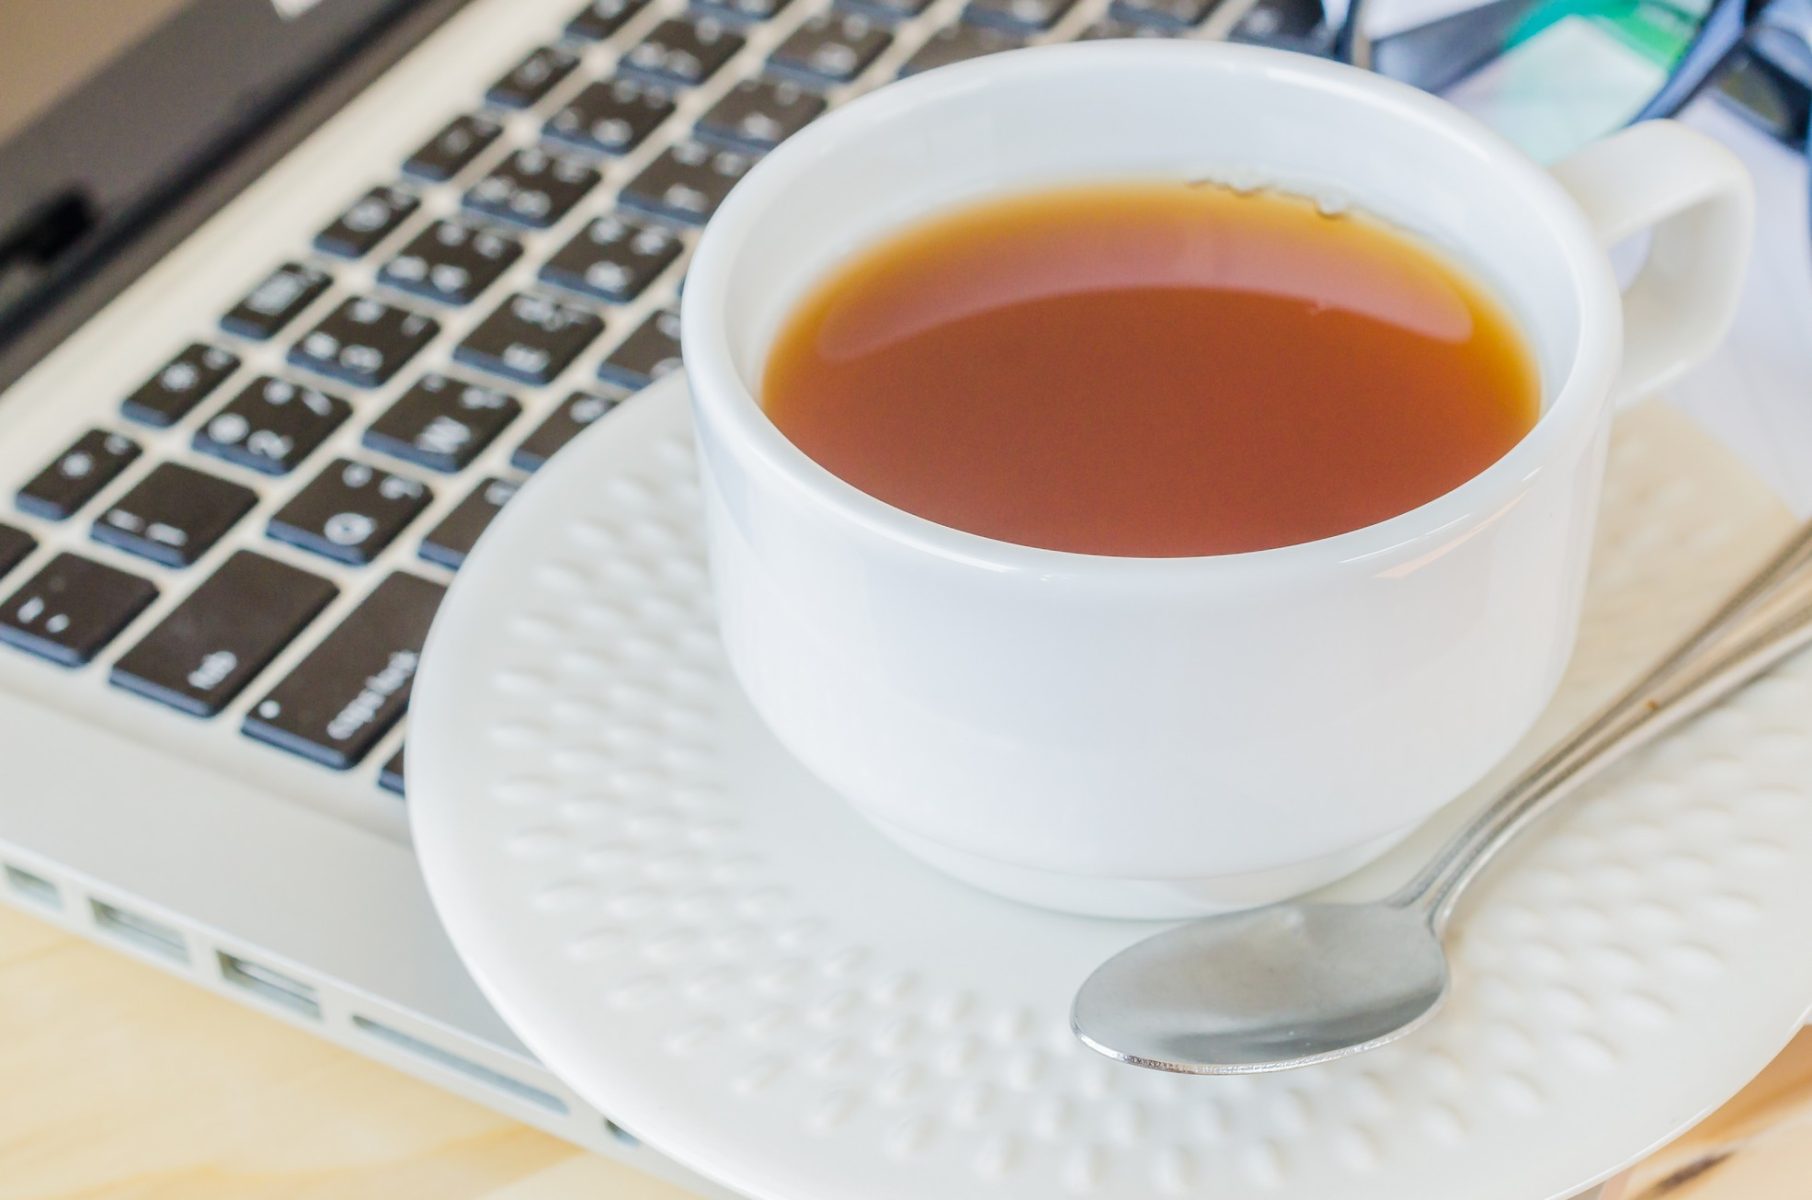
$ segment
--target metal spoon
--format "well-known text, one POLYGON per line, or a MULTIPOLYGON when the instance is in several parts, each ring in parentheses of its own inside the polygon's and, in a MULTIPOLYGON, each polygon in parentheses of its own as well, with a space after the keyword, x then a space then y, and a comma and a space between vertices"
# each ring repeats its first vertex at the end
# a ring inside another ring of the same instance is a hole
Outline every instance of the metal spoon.
POLYGON ((1500 850, 1562 799, 1612 762, 1717 702, 1812 641, 1812 599, 1800 597, 1783 610, 1777 601, 1801 581, 1812 558, 1812 524, 1808 524, 1710 618, 1652 670, 1508 785, 1484 811, 1442 848, 1413 880, 1388 898, 1363 904, 1292 902, 1197 920, 1145 939, 1104 962, 1080 987, 1072 1009, 1072 1029, 1092 1049, 1135 1066, 1192 1074, 1241 1074, 1295 1068, 1359 1053, 1402 1037, 1430 1017, 1446 995, 1449 977, 1441 939, 1459 897, 1500 850))

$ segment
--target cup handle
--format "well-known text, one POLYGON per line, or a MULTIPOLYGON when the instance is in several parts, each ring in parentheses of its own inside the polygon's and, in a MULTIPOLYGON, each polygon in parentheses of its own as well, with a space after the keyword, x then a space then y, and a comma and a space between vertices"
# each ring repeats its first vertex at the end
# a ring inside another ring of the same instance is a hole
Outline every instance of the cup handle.
POLYGON ((1551 169, 1581 208, 1606 249, 1646 228, 1654 231, 1646 262, 1624 293, 1624 350, 1616 393, 1619 403, 1647 395, 1673 381, 1717 347, 1732 321, 1743 283, 1754 226, 1754 189, 1747 170, 1732 152, 1712 139, 1674 121, 1643 122, 1583 148, 1551 169))

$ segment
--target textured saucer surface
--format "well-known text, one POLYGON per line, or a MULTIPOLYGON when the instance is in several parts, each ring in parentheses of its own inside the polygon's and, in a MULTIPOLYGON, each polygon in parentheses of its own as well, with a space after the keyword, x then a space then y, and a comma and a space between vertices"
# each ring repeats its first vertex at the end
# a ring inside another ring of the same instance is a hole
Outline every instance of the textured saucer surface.
MULTIPOLYGON (((1454 994, 1435 1020, 1399 1044, 1328 1066, 1264 1077, 1167 1077, 1108 1062, 1077 1045, 1065 1025, 1069 996, 1094 964, 1152 927, 1047 914, 974 892, 909 861, 792 762, 759 725, 728 681, 712 626, 684 385, 675 377, 603 420, 512 501, 459 576, 430 640, 411 718, 411 806, 421 861, 449 932, 490 998, 534 1053, 609 1117, 693 1168, 759 1200, 1227 1197, 1524 1200, 1563 1196, 1627 1163, 1733 1093, 1789 1039, 1812 997, 1812 663, 1803 658, 1613 773, 1536 833, 1480 886, 1453 936, 1454 994)), ((1701 613, 1791 526, 1785 511, 1747 472, 1678 415, 1651 405, 1620 420, 1586 625, 1574 672, 1521 757, 1555 735, 1701 613)), ((1461 799, 1396 854, 1333 891, 1376 894, 1402 876, 1478 797, 1461 799)))

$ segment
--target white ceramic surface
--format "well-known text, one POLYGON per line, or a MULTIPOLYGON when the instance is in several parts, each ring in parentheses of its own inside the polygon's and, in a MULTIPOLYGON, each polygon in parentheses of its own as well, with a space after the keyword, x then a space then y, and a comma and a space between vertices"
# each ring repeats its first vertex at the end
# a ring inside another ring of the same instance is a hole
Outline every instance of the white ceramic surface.
POLYGON ((702 450, 707 538, 728 659, 756 709, 801 761, 914 852, 970 881, 1027 901, 1102 915, 1178 915, 1274 900, 1337 877, 1385 849, 1500 759, 1550 699, 1573 646, 1613 392, 1662 382, 1711 349, 1733 307, 1748 244, 1749 182, 1728 150, 1676 126, 1650 125, 1589 148, 1550 176, 1462 113, 1413 89, 1311 57, 1230 45, 1114 41, 1004 54, 881 89, 816 122, 752 170, 708 225, 689 271, 681 318, 702 450), (1317 543, 1212 559, 1111 559, 1009 545, 926 522, 860 493, 808 459, 771 425, 753 398, 772 334, 813 278, 882 231, 959 199, 1068 179, 1242 177, 1354 203, 1425 235, 1495 283, 1531 335, 1546 386, 1542 420, 1504 459, 1451 493, 1396 519, 1317 543), (1654 263, 1631 288, 1624 339, 1615 283, 1600 243, 1656 225, 1654 263))
MULTIPOLYGON (((1784 1044, 1812 998, 1812 870, 1812 662, 1804 658, 1615 772, 1540 829, 1486 880, 1456 929, 1454 996, 1428 1027, 1381 1051, 1327 1067, 1264 1078, 1186 1080, 1115 1065, 1079 1047, 1065 1028, 1069 997, 1088 969, 1151 926, 1062 916, 1003 901, 947 880, 900 853, 785 755, 730 685, 713 625, 683 384, 675 378, 633 401, 575 442, 510 503, 459 575, 432 634, 413 703, 409 766, 416 847, 449 933, 487 995, 535 1054, 601 1111, 681 1161, 759 1200, 1159 1200, 1539 1200, 1566 1195, 1636 1157, 1736 1091, 1784 1044)), ((1646 408, 1620 420, 1580 651, 1559 696, 1518 758, 1567 727, 1710 605, 1791 526, 1778 500, 1677 414, 1646 408)), ((1340 892, 1381 893, 1468 811, 1460 802, 1340 892)))

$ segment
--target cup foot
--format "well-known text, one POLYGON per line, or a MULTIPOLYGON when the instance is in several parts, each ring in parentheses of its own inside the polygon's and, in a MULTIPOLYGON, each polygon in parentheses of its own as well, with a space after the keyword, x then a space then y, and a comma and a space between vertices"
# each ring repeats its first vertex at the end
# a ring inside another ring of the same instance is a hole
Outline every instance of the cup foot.
POLYGON ((870 816, 871 822, 901 848, 941 872, 984 891, 1033 906, 1084 916, 1130 919, 1182 919, 1256 907, 1290 898, 1329 884, 1382 856, 1410 834, 1414 825, 1334 854, 1260 871, 1202 878, 1148 879, 1088 876, 1039 870, 971 854, 922 837, 870 816))

